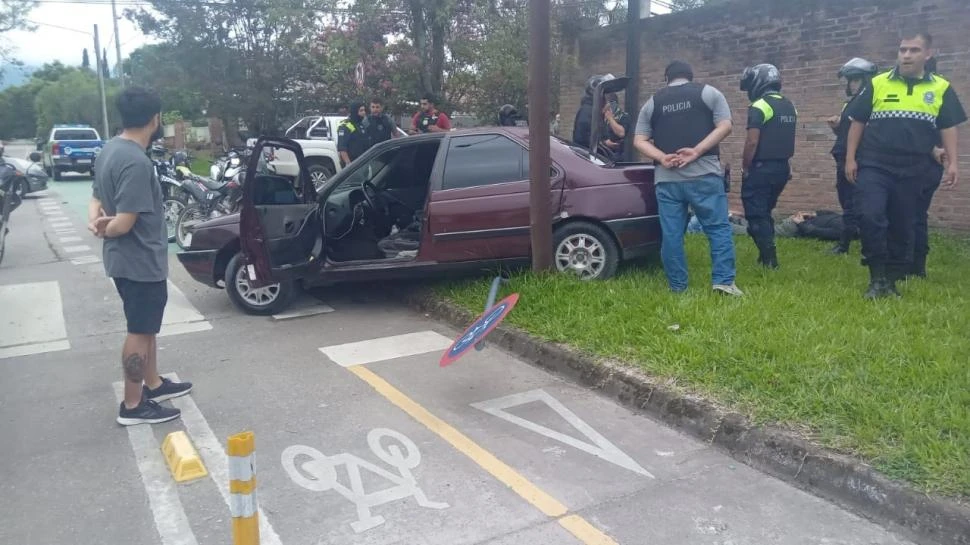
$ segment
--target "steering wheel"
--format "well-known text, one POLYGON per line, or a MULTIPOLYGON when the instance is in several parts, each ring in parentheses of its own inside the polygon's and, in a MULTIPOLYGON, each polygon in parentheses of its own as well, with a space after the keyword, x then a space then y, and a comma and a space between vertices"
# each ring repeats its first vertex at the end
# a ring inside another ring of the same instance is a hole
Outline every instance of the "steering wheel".
POLYGON ((371 181, 368 180, 361 183, 361 189, 365 199, 370 207, 376 212, 382 212, 386 213, 387 204, 386 203, 376 187, 371 181))

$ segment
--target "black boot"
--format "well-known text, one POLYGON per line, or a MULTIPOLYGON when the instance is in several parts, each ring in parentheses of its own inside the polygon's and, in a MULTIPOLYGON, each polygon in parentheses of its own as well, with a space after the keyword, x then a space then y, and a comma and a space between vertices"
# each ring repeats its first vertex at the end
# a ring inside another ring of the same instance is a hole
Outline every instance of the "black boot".
POLYGON ((764 245, 759 247, 759 254, 758 263, 763 266, 770 269, 779 269, 779 264, 777 258, 776 248, 773 246, 764 245))
POLYGON ((895 281, 891 281, 887 276, 886 267, 878 265, 870 265, 870 283, 868 288, 864 295, 865 299, 873 300, 888 297, 899 297, 900 295, 895 286, 895 281))

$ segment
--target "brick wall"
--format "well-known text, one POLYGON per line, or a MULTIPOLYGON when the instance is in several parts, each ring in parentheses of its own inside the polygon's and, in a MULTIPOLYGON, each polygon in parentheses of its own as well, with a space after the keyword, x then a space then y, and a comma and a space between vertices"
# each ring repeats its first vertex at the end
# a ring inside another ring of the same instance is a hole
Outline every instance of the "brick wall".
MULTIPOLYGON (((740 72, 747 65, 770 61, 782 70, 785 94, 795 102, 800 117, 793 177, 779 203, 779 211, 837 209, 834 163, 829 153, 834 138, 824 119, 839 112, 844 98, 844 84, 837 79, 838 68, 851 57, 862 56, 888 69, 894 64, 900 29, 915 26, 929 30, 934 36, 940 72, 952 83, 966 108, 970 109, 970 5, 966 0, 735 0, 726 4, 644 20, 643 25, 640 105, 663 84, 663 68, 675 57, 693 64, 696 81, 708 83, 720 89, 728 99, 734 113, 735 130, 722 149, 722 160, 732 165, 732 171, 739 174, 748 100, 738 88, 740 72)), ((562 135, 569 135, 586 79, 593 73, 625 74, 625 25, 590 32, 578 38, 577 66, 563 75, 561 93, 562 135)), ((937 192, 931 214, 932 224, 952 230, 970 231, 970 128, 961 125, 960 158, 962 182, 957 189, 937 192)), ((732 207, 740 208, 738 184, 732 191, 732 207)))

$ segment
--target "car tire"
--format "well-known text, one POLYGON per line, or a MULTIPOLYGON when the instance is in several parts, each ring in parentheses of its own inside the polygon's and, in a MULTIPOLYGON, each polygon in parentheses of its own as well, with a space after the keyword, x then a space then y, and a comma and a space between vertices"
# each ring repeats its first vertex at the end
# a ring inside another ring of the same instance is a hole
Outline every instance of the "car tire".
POLYGON ((228 263, 225 276, 225 288, 230 299, 236 307, 248 314, 265 316, 279 313, 287 308, 296 292, 296 285, 291 281, 284 281, 261 289, 266 290, 276 286, 273 291, 257 293, 240 291, 244 284, 248 283, 243 266, 243 257, 241 253, 237 253, 228 263), (264 301, 259 301, 262 297, 264 301))
POLYGON ((316 189, 318 192, 323 183, 335 174, 334 169, 327 163, 318 160, 313 162, 308 166, 308 170, 311 181, 313 182, 316 189))
POLYGON ((553 261, 557 269, 561 272, 574 274, 583 280, 602 280, 610 278, 616 274, 620 260, 620 250, 612 235, 604 228, 591 222, 575 221, 561 226, 554 231, 553 261))
POLYGON ((63 179, 63 174, 61 170, 55 167, 53 168, 52 169, 52 177, 54 181, 62 181, 63 179))

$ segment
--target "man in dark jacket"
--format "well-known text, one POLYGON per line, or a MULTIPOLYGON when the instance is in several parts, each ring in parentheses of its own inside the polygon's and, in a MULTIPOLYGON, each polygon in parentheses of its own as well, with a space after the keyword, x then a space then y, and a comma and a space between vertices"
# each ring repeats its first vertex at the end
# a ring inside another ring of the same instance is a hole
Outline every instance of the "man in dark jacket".
POLYGON ((363 120, 366 115, 366 110, 363 103, 357 102, 352 103, 349 116, 338 124, 338 142, 337 146, 342 165, 345 166, 350 163, 365 152, 368 147, 362 128, 363 120))

